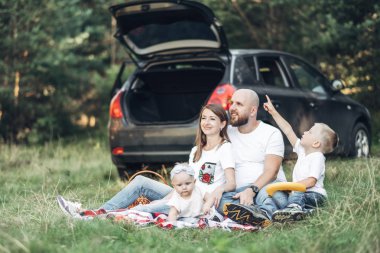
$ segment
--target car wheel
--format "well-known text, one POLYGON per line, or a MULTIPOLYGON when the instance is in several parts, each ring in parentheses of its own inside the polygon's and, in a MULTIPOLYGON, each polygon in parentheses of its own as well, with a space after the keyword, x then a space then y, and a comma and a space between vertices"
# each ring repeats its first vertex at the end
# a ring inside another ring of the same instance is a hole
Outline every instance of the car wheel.
POLYGON ((118 174, 121 180, 123 181, 127 181, 130 176, 131 176, 139 170, 141 169, 141 164, 133 163, 129 163, 131 164, 125 164, 125 166, 118 166, 117 168, 118 174))
POLYGON ((352 133, 351 145, 350 156, 357 157, 368 157, 370 152, 370 141, 367 127, 362 123, 357 123, 354 127, 352 133))

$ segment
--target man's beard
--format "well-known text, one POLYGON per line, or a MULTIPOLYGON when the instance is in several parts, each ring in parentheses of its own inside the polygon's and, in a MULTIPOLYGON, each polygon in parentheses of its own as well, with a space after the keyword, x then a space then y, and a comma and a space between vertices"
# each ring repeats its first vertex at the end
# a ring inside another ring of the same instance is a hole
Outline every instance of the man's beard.
POLYGON ((231 126, 238 127, 244 125, 248 123, 248 115, 244 115, 240 116, 237 116, 237 118, 235 121, 233 117, 230 118, 230 122, 231 126))

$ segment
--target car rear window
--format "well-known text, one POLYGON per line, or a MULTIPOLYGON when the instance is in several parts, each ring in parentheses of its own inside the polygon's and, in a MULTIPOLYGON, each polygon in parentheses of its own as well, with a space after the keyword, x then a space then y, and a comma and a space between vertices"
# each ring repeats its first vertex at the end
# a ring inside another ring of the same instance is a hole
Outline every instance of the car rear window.
POLYGON ((170 23, 154 24, 150 24, 143 26, 138 27, 130 31, 128 34, 129 39, 139 48, 147 48, 151 46, 163 43, 172 42, 183 40, 200 40, 213 41, 217 42, 217 38, 210 28, 210 26, 206 24, 201 22, 191 21, 182 21, 178 22, 170 23))

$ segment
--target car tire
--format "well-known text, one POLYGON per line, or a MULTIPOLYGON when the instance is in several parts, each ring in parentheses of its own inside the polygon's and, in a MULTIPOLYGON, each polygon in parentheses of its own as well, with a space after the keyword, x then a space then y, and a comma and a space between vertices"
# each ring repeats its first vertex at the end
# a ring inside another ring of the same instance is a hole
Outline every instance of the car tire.
POLYGON ((350 143, 350 156, 355 157, 368 157, 370 153, 370 143, 369 132, 367 128, 363 123, 360 122, 356 124, 355 125, 352 132, 350 143))
POLYGON ((117 168, 118 174, 121 180, 124 181, 128 181, 128 178, 141 169, 141 164, 135 163, 131 163, 129 164, 125 164, 125 166, 118 166, 117 168))

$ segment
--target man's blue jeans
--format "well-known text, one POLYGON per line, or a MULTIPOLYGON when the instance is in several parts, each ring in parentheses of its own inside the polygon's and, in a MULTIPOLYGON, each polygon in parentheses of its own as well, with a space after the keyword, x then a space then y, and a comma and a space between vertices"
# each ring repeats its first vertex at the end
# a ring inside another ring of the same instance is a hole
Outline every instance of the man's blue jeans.
MULTIPOLYGON (((271 197, 267 194, 266 189, 269 184, 260 190, 254 199, 254 203, 262 210, 267 214, 268 218, 272 219, 271 218, 274 211, 285 208, 288 202, 288 198, 285 192, 278 191, 271 197)), ((224 204, 229 203, 239 204, 241 199, 233 199, 232 197, 236 194, 243 191, 249 187, 247 186, 244 187, 240 187, 235 190, 237 191, 223 193, 222 199, 218 208, 218 210, 223 216, 223 208, 224 204)), ((271 183, 278 182, 275 181, 271 183)))
POLYGON ((145 205, 138 205, 130 210, 134 210, 152 213, 157 212, 168 214, 170 207, 166 204, 168 200, 162 200, 165 196, 169 194, 173 189, 169 186, 149 178, 142 176, 138 176, 134 179, 124 188, 108 201, 99 208, 101 209, 110 210, 114 210, 122 208, 126 208, 136 200, 139 196, 143 195, 150 200, 155 202, 145 205))
POLYGON ((314 209, 314 208, 322 206, 326 200, 325 196, 319 193, 313 192, 299 192, 295 191, 290 194, 288 200, 288 205, 293 204, 297 204, 302 207, 303 210, 308 209, 314 209))

